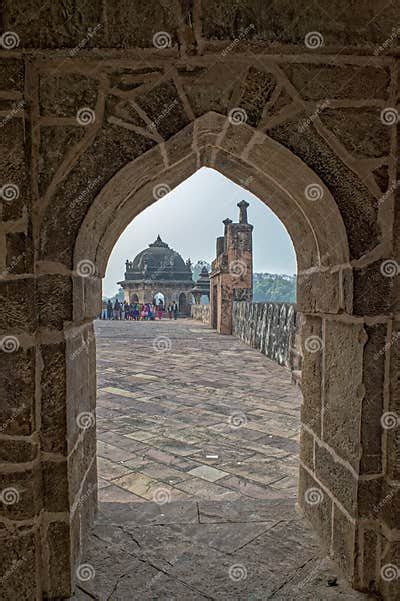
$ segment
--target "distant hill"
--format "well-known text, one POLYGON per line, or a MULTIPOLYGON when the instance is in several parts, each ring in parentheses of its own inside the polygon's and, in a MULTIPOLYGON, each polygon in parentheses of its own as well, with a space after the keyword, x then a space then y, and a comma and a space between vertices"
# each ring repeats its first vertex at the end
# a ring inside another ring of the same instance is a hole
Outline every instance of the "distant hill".
POLYGON ((296 275, 260 273, 253 273, 253 302, 283 302, 296 303, 296 275))

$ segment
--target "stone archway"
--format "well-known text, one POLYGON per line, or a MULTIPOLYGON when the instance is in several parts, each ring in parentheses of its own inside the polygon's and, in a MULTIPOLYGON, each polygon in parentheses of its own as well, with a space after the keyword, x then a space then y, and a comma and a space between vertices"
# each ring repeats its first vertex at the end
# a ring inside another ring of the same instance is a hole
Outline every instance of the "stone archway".
POLYGON ((156 50, 151 70, 135 58, 133 79, 124 80, 126 61, 115 66, 113 54, 102 62, 96 53, 86 61, 49 52, 43 60, 13 51, 5 53, 10 72, 5 99, 27 98, 31 138, 17 111, 3 124, 5 145, 11 159, 6 171, 9 181, 19 180, 21 196, 19 204, 3 204, 2 260, 7 276, 2 284, 3 334, 12 335, 15 353, 0 355, 6 398, 2 444, 7 462, 3 476, 4 485, 27 491, 18 503, 1 507, 7 548, 12 550, 12 576, 28 590, 54 598, 70 594, 81 543, 85 538, 96 508, 94 339, 91 320, 99 311, 101 280, 110 251, 124 225, 159 196, 159 189, 172 188, 201 166, 213 167, 252 191, 274 210, 289 230, 299 258, 299 306, 304 316, 304 397, 299 500, 325 545, 355 586, 389 592, 392 585, 380 577, 381 565, 398 563, 398 440, 395 432, 381 426, 382 413, 398 411, 398 352, 393 337, 398 334, 398 291, 389 272, 398 266, 392 255, 399 251, 392 241, 400 223, 394 206, 396 139, 376 117, 389 101, 396 103, 396 61, 390 57, 305 56, 261 55, 255 68, 254 57, 234 53, 229 58, 234 96, 218 94, 220 71, 207 73, 199 94, 189 99, 183 83, 223 56, 184 57, 187 65, 156 50), (354 76, 351 87, 336 99, 325 113, 314 101, 322 98, 311 83, 302 97, 302 73, 317 69, 328 89, 330 80, 344 80, 342 73, 354 76), (360 118, 360 131, 377 131, 378 157, 367 147, 367 157, 350 155, 363 149, 355 116, 360 118), (232 101, 247 108, 249 126, 223 116, 235 108, 232 101), (92 123, 75 123, 82 88, 92 123), (372 71, 379 83, 371 106, 363 109, 372 71), (139 84, 135 117, 128 102, 144 69, 147 79, 139 84), (319 503, 305 503, 306 492, 318 491, 319 503), (309 118, 302 125, 307 135, 299 134, 299 118, 309 118), (21 556, 29 559, 30 570, 18 561, 21 556), (169 119, 159 121, 164 105, 169 119), (11 384, 17 374, 19 386, 11 384))
MULTIPOLYGON (((330 192, 319 177, 300 160, 278 143, 243 124, 239 130, 221 115, 210 113, 198 119, 193 128, 185 129, 165 144, 165 152, 175 152, 175 162, 166 168, 157 149, 150 151, 118 172, 97 195, 80 228, 74 251, 74 314, 87 316, 88 322, 82 329, 91 331, 90 317, 96 313, 97 293, 109 254, 116 240, 129 221, 148 205, 157 200, 154 190, 159 186, 171 189, 202 165, 217 169, 238 183, 247 182, 246 186, 275 211, 287 228, 295 246, 299 268, 298 305, 304 316, 303 334, 305 341, 303 429, 299 502, 321 537, 327 549, 334 552, 344 568, 352 556, 349 550, 346 556, 340 555, 327 531, 327 518, 335 506, 336 518, 355 539, 356 519, 349 506, 344 506, 335 488, 336 482, 317 474, 313 456, 307 454, 311 444, 322 457, 325 467, 340 465, 346 478, 353 478, 356 472, 351 464, 337 455, 337 446, 343 446, 343 440, 332 441, 332 448, 321 437, 321 425, 324 418, 319 389, 322 379, 322 356, 325 351, 337 356, 335 342, 338 335, 348 344, 357 360, 361 360, 364 342, 358 326, 342 318, 352 305, 351 289, 352 274, 349 262, 350 253, 342 217, 330 192), (318 509, 304 501, 310 489, 321 491, 324 501, 318 509), (322 192, 323 202, 318 203, 308 197, 306 191, 310 186, 322 192), (90 265, 90 277, 80 277, 79 265, 90 265), (142 178, 137 181, 138 172, 142 178)), ((342 419, 349 419, 352 409, 348 408, 342 419)), ((94 475, 81 474, 89 483, 94 475)), ((86 436, 94 436, 94 431, 89 431, 86 436)), ((348 577, 355 577, 352 570, 348 577)))

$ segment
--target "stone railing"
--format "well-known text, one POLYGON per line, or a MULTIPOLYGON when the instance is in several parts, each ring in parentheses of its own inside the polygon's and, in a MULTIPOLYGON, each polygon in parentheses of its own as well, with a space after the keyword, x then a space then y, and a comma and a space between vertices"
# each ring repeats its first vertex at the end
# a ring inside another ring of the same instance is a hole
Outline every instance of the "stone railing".
POLYGON ((210 304, 191 304, 191 317, 196 320, 200 321, 210 326, 210 304))
POLYGON ((297 315, 295 305, 287 303, 267 303, 233 302, 233 334, 248 345, 259 350, 268 357, 282 365, 290 368, 294 373, 301 369, 301 360, 299 352, 296 350, 298 346, 298 336, 296 336, 296 327, 297 315))

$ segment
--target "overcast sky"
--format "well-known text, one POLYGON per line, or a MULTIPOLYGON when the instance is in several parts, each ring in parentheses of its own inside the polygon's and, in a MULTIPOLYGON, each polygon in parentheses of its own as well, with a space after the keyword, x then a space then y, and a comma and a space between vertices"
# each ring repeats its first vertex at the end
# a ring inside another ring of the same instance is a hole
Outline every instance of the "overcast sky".
POLYGON ((119 290, 116 282, 123 279, 126 259, 131 260, 160 234, 161 238, 182 255, 185 261, 190 258, 194 264, 200 259, 210 262, 215 256, 216 237, 223 235, 223 220, 228 217, 234 221, 238 221, 239 210, 236 205, 242 198, 251 204, 248 210, 248 222, 253 224, 254 272, 284 273, 292 275, 296 273, 296 260, 293 245, 283 224, 259 199, 215 170, 207 168, 202 168, 170 192, 137 216, 123 232, 111 253, 103 283, 103 295, 113 296, 119 290))

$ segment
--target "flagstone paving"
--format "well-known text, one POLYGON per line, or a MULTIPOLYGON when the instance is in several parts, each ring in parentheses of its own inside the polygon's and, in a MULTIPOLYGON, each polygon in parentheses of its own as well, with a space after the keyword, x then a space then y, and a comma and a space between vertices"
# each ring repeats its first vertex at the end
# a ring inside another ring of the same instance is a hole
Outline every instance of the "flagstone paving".
POLYGON ((302 599, 306 600, 367 599, 365 595, 352 591, 321 552, 312 532, 295 510, 301 395, 298 388, 291 384, 289 372, 231 336, 219 336, 205 325, 187 319, 169 322, 96 322, 98 387, 97 420, 98 433, 99 511, 97 522, 82 560, 92 571, 88 579, 79 580, 75 599, 124 600, 226 600, 302 599))

